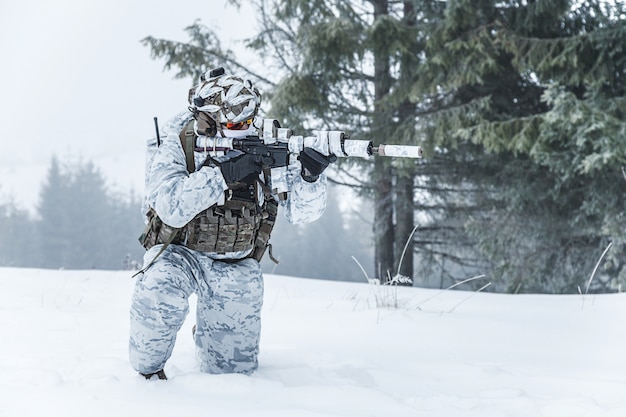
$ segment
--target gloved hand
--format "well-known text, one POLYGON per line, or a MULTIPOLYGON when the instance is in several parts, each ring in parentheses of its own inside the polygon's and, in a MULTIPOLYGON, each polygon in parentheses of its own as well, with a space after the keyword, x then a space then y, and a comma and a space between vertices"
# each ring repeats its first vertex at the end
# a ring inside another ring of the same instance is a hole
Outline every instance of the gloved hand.
POLYGON ((258 155, 243 154, 241 155, 221 162, 219 166, 226 183, 231 184, 240 181, 249 176, 253 175, 258 176, 262 171, 262 157, 258 155))
POLYGON ((336 156, 332 154, 326 156, 315 150, 313 148, 305 147, 300 153, 298 159, 300 160, 302 167, 301 174, 303 179, 308 182, 313 182, 317 180, 322 172, 327 168, 329 164, 336 161, 336 156))

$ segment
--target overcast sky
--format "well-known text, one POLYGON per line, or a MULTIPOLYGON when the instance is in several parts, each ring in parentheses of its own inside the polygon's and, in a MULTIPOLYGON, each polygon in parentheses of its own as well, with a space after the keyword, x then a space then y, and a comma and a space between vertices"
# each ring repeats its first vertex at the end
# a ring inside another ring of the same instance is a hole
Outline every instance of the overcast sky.
POLYGON ((151 1, 107 0, 1 0, 0 6, 0 122, 3 132, 0 142, 0 202, 13 197, 20 207, 32 210, 36 206, 40 189, 53 154, 63 161, 93 161, 102 171, 114 191, 127 192, 132 187, 141 194, 143 190, 144 142, 154 131, 153 116, 163 121, 186 107, 186 96, 191 80, 173 80, 174 72, 163 72, 163 60, 151 60, 149 48, 139 42, 146 36, 188 41, 184 29, 198 17, 204 25, 213 26, 233 49, 241 48, 241 40, 253 35, 256 24, 254 17, 227 5, 225 0, 155 0, 151 1))

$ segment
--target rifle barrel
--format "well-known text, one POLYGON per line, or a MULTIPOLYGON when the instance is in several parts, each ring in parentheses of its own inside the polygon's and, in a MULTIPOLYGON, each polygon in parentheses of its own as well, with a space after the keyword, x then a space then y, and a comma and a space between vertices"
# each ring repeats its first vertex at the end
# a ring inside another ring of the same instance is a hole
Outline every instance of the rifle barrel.
POLYGON ((402 145, 390 145, 382 144, 377 147, 373 147, 373 152, 379 155, 384 156, 394 157, 413 158, 423 158, 423 151, 422 147, 418 146, 402 145))

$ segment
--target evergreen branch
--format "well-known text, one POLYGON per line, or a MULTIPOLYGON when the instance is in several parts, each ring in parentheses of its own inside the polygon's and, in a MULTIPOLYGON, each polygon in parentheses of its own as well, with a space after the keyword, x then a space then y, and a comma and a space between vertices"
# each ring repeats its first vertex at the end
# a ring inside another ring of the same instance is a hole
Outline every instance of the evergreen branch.
POLYGON ((327 177, 328 182, 335 185, 345 186, 356 189, 372 189, 372 187, 371 186, 359 185, 351 183, 340 181, 330 177, 327 177))
POLYGON ((169 54, 170 58, 165 64, 165 68, 168 69, 174 64, 178 65, 181 70, 180 74, 184 75, 186 68, 187 63, 174 62, 173 56, 198 56, 200 55, 215 58, 241 70, 253 77, 272 86, 276 85, 275 83, 258 73, 251 70, 247 67, 241 64, 229 56, 229 51, 223 52, 218 49, 207 49, 200 46, 174 41, 163 39, 158 39, 150 36, 145 38, 141 42, 145 45, 149 45, 152 49, 152 55, 156 58, 162 58, 169 54))
POLYGON ((278 42, 274 37, 274 33, 284 34, 286 39, 288 40, 290 45, 296 45, 296 33, 288 26, 286 27, 292 31, 289 31, 278 27, 274 20, 269 17, 266 10, 265 1, 261 1, 260 7, 262 27, 267 28, 259 34, 260 38, 264 36, 268 37, 276 55, 281 63, 283 69, 286 69, 289 73, 294 73, 295 69, 290 65, 288 60, 284 57, 284 49, 277 46, 285 44, 278 42))
POLYGON ((621 50, 623 44, 626 40, 626 27, 621 23, 614 26, 568 36, 547 38, 527 37, 519 35, 507 29, 502 29, 494 41, 494 45, 503 49, 513 55, 513 64, 521 71, 532 71, 541 76, 547 81, 562 80, 567 83, 572 84, 593 80, 596 85, 600 79, 610 83, 614 77, 613 71, 624 65, 624 59, 616 60, 616 52, 621 50))
POLYGON ((354 183, 341 182, 330 177, 327 179, 335 184, 339 185, 343 185, 355 188, 371 188, 371 185, 365 185, 370 183, 365 181, 362 178, 351 173, 347 170, 340 167, 336 167, 335 170, 341 174, 356 182, 356 184, 354 183))

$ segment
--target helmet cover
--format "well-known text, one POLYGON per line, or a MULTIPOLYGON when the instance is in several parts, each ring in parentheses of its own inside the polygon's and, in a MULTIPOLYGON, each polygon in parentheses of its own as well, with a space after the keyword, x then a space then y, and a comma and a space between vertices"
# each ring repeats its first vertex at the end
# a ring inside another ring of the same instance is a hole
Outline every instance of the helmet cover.
POLYGON ((250 80, 245 80, 236 76, 220 74, 211 78, 208 71, 205 75, 204 80, 189 97, 191 106, 194 111, 206 113, 217 123, 237 123, 247 121, 254 118, 258 111, 261 101, 261 96, 258 91, 252 84, 250 80))

